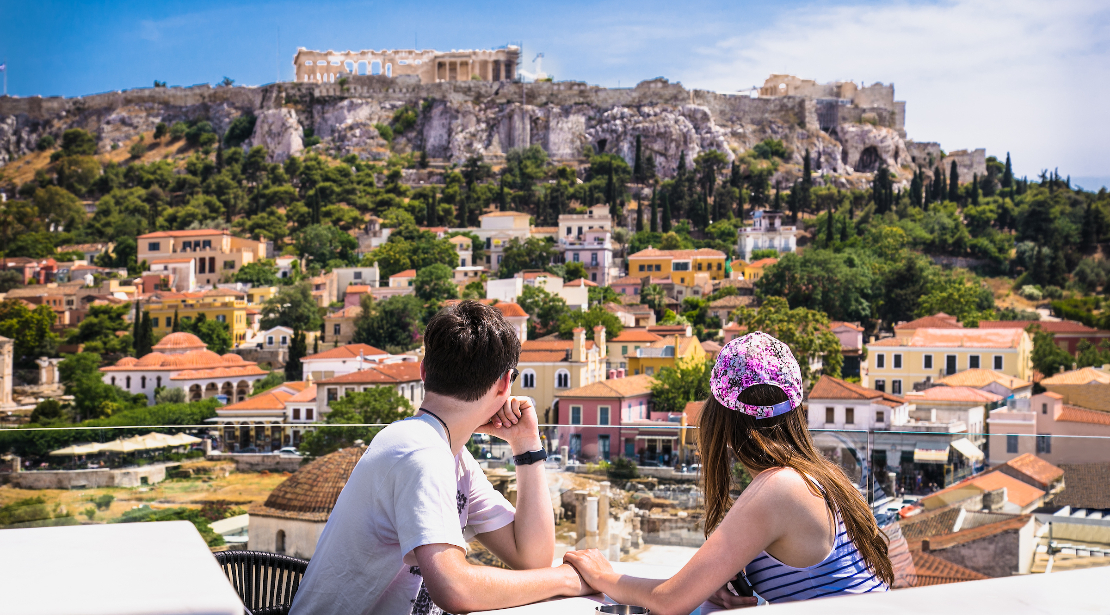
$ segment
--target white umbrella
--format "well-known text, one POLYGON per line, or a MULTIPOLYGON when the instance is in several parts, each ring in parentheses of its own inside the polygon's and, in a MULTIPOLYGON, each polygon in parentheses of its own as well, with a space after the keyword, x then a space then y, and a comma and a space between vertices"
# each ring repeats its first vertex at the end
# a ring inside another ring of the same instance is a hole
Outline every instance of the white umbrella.
POLYGON ((73 456, 91 454, 98 452, 102 449, 104 445, 97 443, 88 443, 90 444, 73 445, 48 453, 52 456, 73 456))
POLYGON ((138 437, 124 439, 118 439, 110 442, 103 445, 100 450, 105 451, 124 453, 134 452, 148 448, 138 437))
POLYGON ((171 445, 177 446, 192 445, 203 441, 202 439, 183 433, 176 434, 167 436, 167 440, 173 443, 171 445))
POLYGON ((172 437, 165 434, 155 432, 151 432, 145 435, 136 437, 144 443, 146 448, 151 449, 158 449, 177 445, 172 441, 172 437))

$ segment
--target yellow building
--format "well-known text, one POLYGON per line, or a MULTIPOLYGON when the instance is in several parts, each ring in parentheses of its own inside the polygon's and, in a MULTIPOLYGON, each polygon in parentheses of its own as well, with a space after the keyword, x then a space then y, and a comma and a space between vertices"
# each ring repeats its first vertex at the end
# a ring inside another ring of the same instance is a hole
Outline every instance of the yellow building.
POLYGON ((227 323, 234 344, 239 344, 246 338, 251 326, 247 316, 248 306, 246 300, 217 296, 207 297, 208 293, 160 293, 153 296, 144 307, 150 313, 152 320, 152 329, 156 336, 161 336, 171 332, 175 313, 180 320, 194 320, 203 313, 207 319, 227 323))
POLYGON ((245 291, 247 295, 249 303, 253 305, 260 305, 276 294, 278 287, 274 286, 251 287, 245 291))
POLYGON ((744 279, 753 282, 761 278, 764 272, 765 268, 778 263, 778 258, 765 258, 743 265, 741 269, 744 279))
POLYGON ((868 345, 868 358, 861 381, 864 386, 897 395, 913 390, 913 385, 929 378, 934 380, 969 369, 989 369, 1027 382, 1032 381, 1032 342, 1028 333, 1020 329, 980 329, 976 328, 956 329, 920 328, 908 335, 873 341, 868 345))
MULTIPOLYGON (((607 342, 607 369, 629 369, 628 362, 630 356, 635 356, 638 349, 663 340, 662 336, 652 333, 644 329, 632 329, 626 328, 617 336, 607 342)), ((626 373, 631 374, 631 370, 626 373)))
POLYGON ((232 236, 227 230, 200 229, 196 230, 163 231, 137 236, 138 261, 142 263, 169 258, 190 258, 194 260, 195 273, 198 284, 212 285, 228 280, 245 264, 258 261, 266 257, 266 243, 232 236))
POLYGON ((605 361, 606 344, 604 327, 596 326, 594 332, 594 340, 587 340, 585 328, 575 328, 573 340, 528 340, 523 342, 518 364, 520 375, 512 387, 512 394, 530 396, 535 400, 540 421, 547 423, 556 417, 549 412, 557 396, 567 390, 606 380, 605 361))
POLYGON ((674 367, 678 364, 693 361, 705 361, 706 353, 697 337, 690 335, 667 335, 660 340, 639 348, 628 356, 628 370, 631 375, 656 375, 663 367, 674 367))
POLYGON ((707 273, 711 280, 719 280, 725 277, 724 265, 726 256, 724 252, 706 248, 694 250, 662 250, 649 248, 628 256, 629 276, 638 278, 651 277, 670 277, 675 284, 690 285, 694 283, 694 274, 707 273))

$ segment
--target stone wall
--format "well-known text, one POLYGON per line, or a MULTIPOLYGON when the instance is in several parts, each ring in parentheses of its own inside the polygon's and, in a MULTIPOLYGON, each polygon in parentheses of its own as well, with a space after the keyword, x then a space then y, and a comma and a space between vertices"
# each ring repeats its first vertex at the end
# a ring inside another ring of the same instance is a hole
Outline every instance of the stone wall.
POLYGON ((221 454, 211 454, 205 457, 210 461, 229 461, 234 462, 238 472, 258 472, 263 471, 294 472, 301 467, 302 458, 298 456, 264 453, 225 453, 221 454))
POLYGON ((16 488, 29 489, 60 489, 118 487, 137 487, 141 485, 154 484, 165 480, 167 471, 179 465, 175 463, 164 464, 161 463, 129 468, 44 471, 27 471, 12 473, 7 481, 16 488))

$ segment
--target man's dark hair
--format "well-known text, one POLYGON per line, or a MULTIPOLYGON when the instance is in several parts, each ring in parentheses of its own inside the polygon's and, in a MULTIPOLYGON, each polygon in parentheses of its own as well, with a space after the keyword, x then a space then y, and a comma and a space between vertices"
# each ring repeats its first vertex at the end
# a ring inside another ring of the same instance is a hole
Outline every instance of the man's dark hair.
POLYGON ((499 310, 476 301, 462 301, 439 311, 429 322, 424 333, 424 362, 426 377, 425 390, 465 401, 479 400, 510 369, 517 365, 521 348, 521 343, 513 326, 506 321, 499 310))

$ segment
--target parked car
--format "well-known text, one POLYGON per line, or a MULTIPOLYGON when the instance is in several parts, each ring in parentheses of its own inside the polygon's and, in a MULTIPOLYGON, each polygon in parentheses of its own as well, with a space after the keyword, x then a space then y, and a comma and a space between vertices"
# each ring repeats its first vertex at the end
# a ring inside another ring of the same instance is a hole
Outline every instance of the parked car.
POLYGON ((552 464, 557 467, 561 465, 562 459, 561 455, 557 454, 553 454, 548 456, 546 460, 547 463, 552 464))
POLYGON ((259 452, 257 448, 253 446, 249 446, 240 449, 236 452, 241 453, 257 453, 259 452))
POLYGON ((301 454, 296 447, 287 446, 280 449, 277 453, 284 455, 292 455, 301 456, 301 454))

